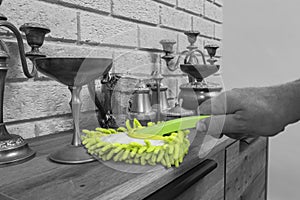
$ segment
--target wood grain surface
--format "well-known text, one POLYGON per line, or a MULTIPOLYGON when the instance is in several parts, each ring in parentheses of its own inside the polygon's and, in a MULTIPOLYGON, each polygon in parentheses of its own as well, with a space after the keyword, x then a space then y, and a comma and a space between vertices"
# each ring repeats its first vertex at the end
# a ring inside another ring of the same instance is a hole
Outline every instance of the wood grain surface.
MULTIPOLYGON (((130 173, 114 169, 98 161, 84 164, 72 165, 57 164, 48 160, 48 154, 71 142, 71 132, 63 133, 40 137, 29 140, 30 146, 37 152, 36 157, 29 161, 16 165, 0 168, 0 194, 6 198, 28 200, 42 200, 40 199, 54 200, 61 199, 66 200, 109 199, 128 199, 132 200, 137 199, 141 199, 163 186, 167 184, 205 159, 198 156, 201 139, 196 137, 191 146, 188 154, 179 168, 174 168, 166 169, 159 166, 150 172, 144 173, 130 173)), ((225 138, 219 142, 207 156, 206 159, 220 151, 233 142, 233 140, 225 138)))
POLYGON ((228 200, 242 199, 249 200, 265 199, 265 196, 261 194, 266 191, 266 175, 267 161, 267 138, 259 138, 250 144, 246 144, 241 142, 236 142, 228 147, 226 150, 226 175, 225 180, 226 184, 225 191, 225 199, 228 200), (253 194, 251 194, 251 191, 257 193, 256 196, 253 194))

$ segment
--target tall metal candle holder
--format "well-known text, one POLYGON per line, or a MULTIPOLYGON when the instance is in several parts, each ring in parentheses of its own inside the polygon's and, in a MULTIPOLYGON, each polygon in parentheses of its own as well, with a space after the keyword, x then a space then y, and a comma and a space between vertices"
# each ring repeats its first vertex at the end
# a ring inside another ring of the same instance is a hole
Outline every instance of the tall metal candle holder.
POLYGON ((186 109, 195 111, 200 104, 204 101, 216 95, 223 89, 219 84, 215 83, 206 82, 205 79, 218 71, 220 67, 219 65, 214 63, 218 60, 214 59, 218 46, 214 45, 207 45, 203 48, 207 50, 207 52, 210 57, 206 63, 205 55, 195 44, 197 37, 201 32, 195 31, 186 31, 185 34, 190 44, 187 49, 179 53, 177 60, 174 60, 176 56, 174 55, 173 46, 176 42, 173 40, 162 40, 160 43, 162 44, 165 55, 161 57, 166 61, 167 66, 170 71, 174 71, 179 68, 188 75, 189 83, 180 85, 180 93, 178 99, 182 99, 182 107, 186 109))
MULTIPOLYGON (((35 152, 30 148, 28 144, 21 136, 9 133, 3 120, 3 101, 4 95, 5 81, 8 69, 8 63, 9 53, 8 48, 3 40, 0 40, 0 166, 4 166, 10 164, 25 161, 31 158, 35 155, 35 152)), ((50 29, 45 26, 39 24, 33 23, 29 23, 25 24, 20 27, 20 31, 24 32, 28 43, 32 47, 31 51, 25 54, 24 50, 24 46, 23 42, 22 37, 19 31, 12 23, 8 22, 6 17, 2 14, 0 14, 0 27, 4 27, 8 29, 13 32, 17 40, 23 71, 26 77, 31 78, 35 76, 37 72, 34 65, 30 73, 26 60, 26 56, 32 61, 38 57, 45 57, 45 55, 39 51, 39 47, 41 47, 44 40, 45 34, 50 32, 50 29)), ((0 4, 1 6, 2 0, 1 0, 0 4)))

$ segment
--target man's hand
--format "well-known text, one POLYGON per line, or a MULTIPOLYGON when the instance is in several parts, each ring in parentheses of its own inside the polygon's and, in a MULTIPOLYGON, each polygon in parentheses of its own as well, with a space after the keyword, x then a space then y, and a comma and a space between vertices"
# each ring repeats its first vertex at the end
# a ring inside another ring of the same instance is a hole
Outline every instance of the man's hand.
POLYGON ((198 109, 198 114, 210 114, 214 116, 212 118, 200 121, 197 126, 198 131, 207 131, 209 127, 210 132, 221 132, 228 136, 237 139, 247 136, 273 136, 284 130, 285 126, 288 124, 299 120, 299 113, 300 102, 299 95, 295 95, 294 92, 297 91, 300 93, 299 81, 294 83, 271 87, 247 88, 235 89, 221 93, 220 95, 201 104, 198 109), (213 123, 209 124, 211 120, 213 123), (293 106, 295 107, 293 111, 293 106))

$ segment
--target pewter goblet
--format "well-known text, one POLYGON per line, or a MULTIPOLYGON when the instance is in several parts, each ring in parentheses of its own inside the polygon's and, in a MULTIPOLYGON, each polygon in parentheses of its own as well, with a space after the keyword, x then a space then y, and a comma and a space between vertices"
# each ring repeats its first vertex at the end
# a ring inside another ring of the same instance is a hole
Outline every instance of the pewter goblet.
POLYGON ((108 73, 112 66, 112 60, 105 58, 91 58, 59 57, 49 57, 45 58, 39 58, 35 59, 35 64, 38 71, 46 75, 67 86, 71 92, 71 98, 70 105, 72 112, 74 124, 74 130, 72 143, 53 153, 48 157, 53 161, 61 163, 65 163, 72 164, 89 162, 94 160, 94 158, 88 154, 81 144, 80 134, 79 121, 80 110, 82 103, 80 99, 80 92, 83 85, 87 84, 97 78, 108 73))

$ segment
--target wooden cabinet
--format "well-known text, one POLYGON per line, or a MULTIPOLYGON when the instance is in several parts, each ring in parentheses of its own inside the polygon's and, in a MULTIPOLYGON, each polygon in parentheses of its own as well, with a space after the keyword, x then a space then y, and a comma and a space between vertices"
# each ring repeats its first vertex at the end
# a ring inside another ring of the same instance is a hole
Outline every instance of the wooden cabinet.
POLYGON ((47 199, 51 200, 61 199, 84 200, 96 199, 103 200, 122 200, 126 199, 131 200, 152 199, 158 200, 162 199, 183 200, 260 200, 266 199, 267 154, 268 144, 267 139, 263 138, 258 138, 247 143, 224 138, 202 159, 198 155, 201 141, 196 138, 191 146, 188 154, 179 168, 175 168, 165 169, 158 166, 157 170, 145 173, 129 173, 112 168, 100 162, 94 162, 78 165, 64 165, 51 162, 47 158, 50 153, 67 144, 70 140, 72 136, 71 132, 51 135, 33 139, 29 141, 31 146, 37 153, 36 157, 27 162, 16 165, 0 168, 0 199, 23 199, 34 200, 47 199))
POLYGON ((184 199, 193 200, 200 200, 198 199, 207 200, 211 199, 216 200, 224 200, 224 183, 223 179, 224 175, 224 165, 225 151, 223 150, 212 156, 208 159, 206 159, 202 162, 194 167, 190 170, 177 178, 167 185, 163 187, 143 200, 186 200, 184 199))
POLYGON ((201 167, 197 170, 192 169, 188 172, 182 175, 170 183, 148 197, 147 200, 153 199, 157 200, 162 199, 170 199, 181 200, 185 199, 192 200, 260 200, 266 200, 267 174, 267 168, 268 140, 265 138, 258 138, 242 141, 236 141, 204 160, 203 168, 210 164, 207 160, 214 162, 216 166, 199 179, 191 181, 191 173, 194 173, 194 178, 196 179, 200 172, 201 167), (172 197, 177 194, 176 198, 172 197))

